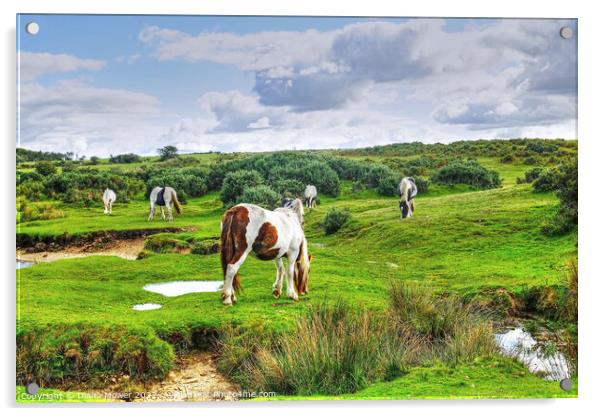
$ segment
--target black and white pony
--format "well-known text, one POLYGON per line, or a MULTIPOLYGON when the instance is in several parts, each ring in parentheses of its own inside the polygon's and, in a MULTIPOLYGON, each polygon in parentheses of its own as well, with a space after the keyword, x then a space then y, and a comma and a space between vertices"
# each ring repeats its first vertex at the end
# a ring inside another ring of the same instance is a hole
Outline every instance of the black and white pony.
POLYGON ((108 188, 106 188, 103 194, 104 212, 104 214, 112 214, 112 206, 116 199, 116 195, 114 191, 108 188))
POLYGON ((418 192, 417 187, 415 183, 413 178, 409 177, 404 177, 401 181, 399 185, 400 199, 399 205, 401 212, 401 219, 413 216, 414 210, 414 204, 413 200, 416 196, 418 192))
POLYGON ((305 189, 304 194, 306 202, 307 207, 310 209, 315 208, 316 204, 317 194, 317 190, 315 186, 313 185, 307 185, 305 189))
POLYGON ((291 210, 297 214, 300 223, 304 228, 304 212, 303 203, 300 198, 295 198, 285 197, 281 199, 280 208, 286 208, 291 210))
POLYGON ((178 202, 176 191, 170 187, 156 187, 152 189, 149 197, 150 203, 150 211, 148 221, 153 220, 155 213, 155 204, 161 207, 161 216, 164 221, 166 219, 164 211, 164 207, 167 207, 168 213, 168 221, 173 221, 171 202, 179 215, 181 212, 181 206, 179 200, 178 202))

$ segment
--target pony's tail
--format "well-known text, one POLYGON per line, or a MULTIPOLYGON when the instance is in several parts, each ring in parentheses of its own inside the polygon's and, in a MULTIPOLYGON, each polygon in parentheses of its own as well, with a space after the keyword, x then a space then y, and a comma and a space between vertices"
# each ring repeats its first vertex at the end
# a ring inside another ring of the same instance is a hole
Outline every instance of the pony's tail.
POLYGON ((307 267, 308 255, 306 252, 306 241, 304 238, 300 246, 299 253, 298 257, 295 263, 294 274, 294 283, 297 294, 303 294, 307 293, 307 267))
POLYGON ((181 205, 177 197, 175 190, 171 194, 173 202, 177 213, 180 214, 182 213, 181 205))
MULTIPOLYGON (((224 280, 225 280, 229 263, 232 258, 234 257, 236 248, 234 239, 232 233, 232 222, 234 217, 234 213, 227 211, 224 216, 222 223, 221 236, 221 261, 224 280)), ((238 293, 242 291, 242 286, 241 286, 239 273, 237 272, 233 278, 233 282, 232 285, 235 292, 238 293)))

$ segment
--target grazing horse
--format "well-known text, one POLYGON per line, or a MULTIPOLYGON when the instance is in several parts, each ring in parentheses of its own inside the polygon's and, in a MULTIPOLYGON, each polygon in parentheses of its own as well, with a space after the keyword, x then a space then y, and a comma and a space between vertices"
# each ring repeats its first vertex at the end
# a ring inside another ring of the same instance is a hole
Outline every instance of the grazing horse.
POLYGON ((304 194, 306 201, 307 207, 310 209, 315 208, 316 205, 317 191, 316 187, 313 185, 307 185, 305 189, 304 194))
POLYGON ((230 305, 236 302, 235 294, 241 291, 240 277, 238 271, 250 253, 262 260, 273 260, 277 270, 276 279, 273 285, 272 293, 275 298, 279 298, 281 293, 283 278, 287 277, 287 296, 297 302, 299 295, 307 294, 311 256, 308 252, 306 239, 299 218, 299 214, 293 210, 285 208, 278 208, 272 212, 255 205, 242 203, 235 206, 226 211, 221 221, 221 261, 224 278, 222 294, 223 305, 230 305), (283 264, 282 257, 287 257, 287 269, 283 264))
POLYGON ((414 204, 413 200, 417 194, 418 190, 413 178, 409 177, 404 177, 401 181, 399 185, 400 196, 401 194, 399 205, 401 212, 401 219, 413 216, 414 210, 414 204))
POLYGON ((304 213, 303 202, 298 198, 283 198, 281 201, 280 208, 284 208, 289 209, 295 212, 302 227, 304 227, 304 213))
POLYGON ((150 201, 150 211, 148 221, 153 220, 155 213, 155 205, 159 205, 161 209, 161 216, 164 221, 166 219, 163 207, 166 206, 168 211, 168 222, 173 220, 171 203, 173 202, 173 204, 178 214, 181 214, 181 206, 178 200, 176 192, 172 187, 156 187, 152 189, 149 197, 150 201))
POLYGON ((116 199, 116 195, 114 191, 108 188, 106 188, 103 194, 104 212, 104 214, 112 214, 112 206, 116 199))

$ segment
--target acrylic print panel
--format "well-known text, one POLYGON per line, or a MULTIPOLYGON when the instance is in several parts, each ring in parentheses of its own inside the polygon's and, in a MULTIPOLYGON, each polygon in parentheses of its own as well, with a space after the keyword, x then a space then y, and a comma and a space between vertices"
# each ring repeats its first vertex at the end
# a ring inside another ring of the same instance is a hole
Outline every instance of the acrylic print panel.
POLYGON ((577 21, 573 19, 500 19, 56 15, 18 15, 17 250, 17 320, 16 395, 18 401, 184 401, 219 400, 525 398, 577 396, 577 21))

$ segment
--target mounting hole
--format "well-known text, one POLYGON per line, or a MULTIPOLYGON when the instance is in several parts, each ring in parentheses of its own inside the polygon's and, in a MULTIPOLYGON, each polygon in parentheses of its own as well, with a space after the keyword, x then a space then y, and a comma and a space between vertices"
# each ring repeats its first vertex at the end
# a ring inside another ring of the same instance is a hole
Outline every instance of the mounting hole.
POLYGON ((560 29, 560 36, 564 39, 570 39, 573 35, 573 31, 570 27, 566 26, 560 29))
POLYGON ((39 389, 39 388, 38 384, 34 382, 31 382, 27 384, 26 389, 27 393, 31 395, 34 395, 38 393, 39 389))
POLYGON ((36 35, 39 31, 39 25, 35 22, 30 22, 26 24, 25 29, 28 34, 32 35, 36 35))
POLYGON ((561 389, 565 391, 569 391, 572 387, 572 383, 570 379, 566 378, 560 381, 560 385, 561 389))

